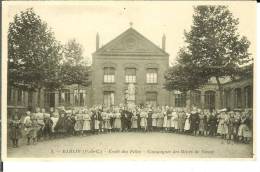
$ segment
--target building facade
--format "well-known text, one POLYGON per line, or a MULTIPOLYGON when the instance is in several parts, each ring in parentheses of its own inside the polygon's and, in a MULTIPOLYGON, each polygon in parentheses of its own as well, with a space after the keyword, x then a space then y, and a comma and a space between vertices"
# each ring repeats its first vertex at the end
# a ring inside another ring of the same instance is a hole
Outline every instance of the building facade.
POLYGON ((235 81, 228 80, 223 82, 223 91, 219 91, 217 84, 214 80, 209 82, 208 84, 194 91, 190 91, 186 93, 182 93, 178 91, 168 91, 163 88, 164 80, 164 73, 169 67, 169 54, 165 52, 165 44, 166 38, 163 34, 161 48, 157 46, 134 29, 130 27, 130 28, 108 43, 99 49, 99 34, 96 38, 96 52, 93 53, 92 66, 92 90, 90 94, 91 105, 100 104, 107 105, 105 106, 116 105, 126 102, 128 83, 134 83, 136 92, 135 101, 137 105, 141 104, 164 105, 183 108, 183 107, 190 108, 194 106, 204 109, 218 109, 228 107, 232 109, 237 108, 253 108, 253 78, 243 79, 235 81), (223 100, 221 104, 220 97, 221 93, 223 100))
POLYGON ((133 83, 135 87, 135 104, 140 104, 167 105, 169 102, 170 96, 169 92, 163 89, 164 77, 164 72, 169 68, 169 55, 165 51, 165 36, 162 37, 162 48, 157 46, 134 29, 131 27, 113 40, 99 49, 99 37, 97 34, 97 49, 95 53, 93 53, 92 66, 93 71, 92 82, 92 104, 103 104, 107 106, 116 105, 121 103, 125 103, 126 100, 128 84, 133 83))

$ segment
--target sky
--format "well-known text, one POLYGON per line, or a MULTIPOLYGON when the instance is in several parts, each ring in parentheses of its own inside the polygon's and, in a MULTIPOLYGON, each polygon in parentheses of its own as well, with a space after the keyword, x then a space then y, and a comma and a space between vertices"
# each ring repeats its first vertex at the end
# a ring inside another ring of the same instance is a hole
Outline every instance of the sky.
POLYGON ((228 5, 235 18, 239 18, 239 33, 247 37, 251 44, 249 51, 254 58, 256 52, 256 2, 190 2, 186 1, 180 2, 145 2, 147 1, 139 2, 135 1, 129 2, 95 2, 90 2, 17 2, 5 2, 4 7, 5 11, 4 15, 7 23, 12 22, 14 15, 25 9, 32 7, 39 16, 45 21, 55 34, 57 40, 64 44, 69 40, 75 38, 79 43, 83 45, 85 58, 91 63, 92 53, 95 52, 96 40, 96 34, 99 33, 100 39, 100 46, 104 45, 129 28, 132 21, 133 25, 133 28, 160 47, 161 47, 162 35, 166 34, 166 50, 170 55, 170 64, 173 63, 179 50, 184 44, 184 30, 189 31, 192 24, 193 6, 204 4, 220 4, 228 5))

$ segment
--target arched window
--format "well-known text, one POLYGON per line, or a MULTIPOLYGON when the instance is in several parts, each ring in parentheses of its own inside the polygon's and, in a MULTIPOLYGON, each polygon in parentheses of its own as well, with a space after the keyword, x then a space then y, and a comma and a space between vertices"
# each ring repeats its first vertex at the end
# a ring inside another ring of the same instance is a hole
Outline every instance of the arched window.
POLYGON ((105 67, 104 70, 104 83, 114 83, 115 81, 115 68, 111 67, 105 67))
POLYGON ((245 105, 245 108, 252 108, 253 97, 252 94, 253 91, 251 86, 246 86, 244 89, 244 95, 245 103, 244 101, 245 105))
POLYGON ((215 91, 206 91, 205 94, 205 109, 215 109, 215 91))
POLYGON ((235 102, 234 107, 237 108, 241 108, 242 106, 242 95, 241 88, 236 88, 234 91, 234 104, 235 102))

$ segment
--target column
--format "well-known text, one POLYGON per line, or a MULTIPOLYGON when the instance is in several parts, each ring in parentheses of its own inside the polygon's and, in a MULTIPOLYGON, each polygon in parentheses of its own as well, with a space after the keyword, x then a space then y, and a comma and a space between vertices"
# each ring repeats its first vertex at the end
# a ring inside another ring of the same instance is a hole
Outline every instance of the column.
POLYGON ((201 108, 204 109, 205 107, 205 91, 201 91, 201 108))

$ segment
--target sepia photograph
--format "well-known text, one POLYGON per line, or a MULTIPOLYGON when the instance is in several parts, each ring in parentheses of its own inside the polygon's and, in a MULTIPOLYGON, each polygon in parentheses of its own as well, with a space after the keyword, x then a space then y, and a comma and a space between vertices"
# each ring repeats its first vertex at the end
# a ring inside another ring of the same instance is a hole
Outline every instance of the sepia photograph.
POLYGON ((178 159, 255 159, 254 63, 256 54, 256 5, 254 1, 236 2, 189 2, 185 1, 149 2, 132 1, 88 2, 11 2, 3 2, 2 24, 2 100, 2 160, 57 159, 109 159, 144 160, 153 159, 157 160, 178 159))

